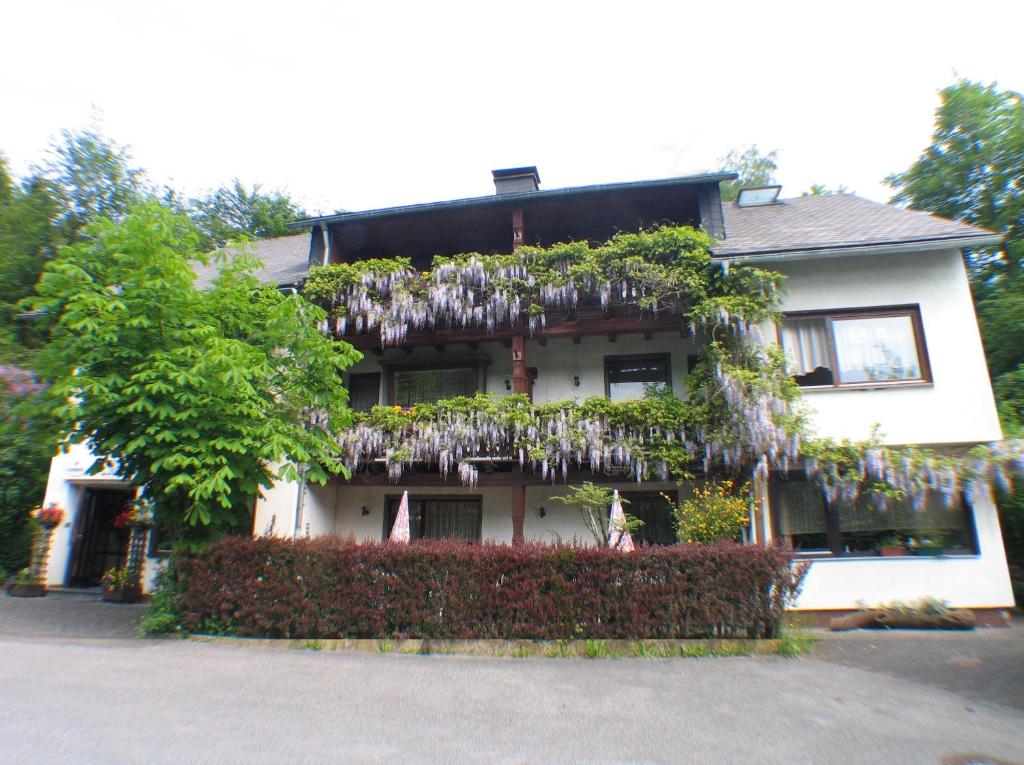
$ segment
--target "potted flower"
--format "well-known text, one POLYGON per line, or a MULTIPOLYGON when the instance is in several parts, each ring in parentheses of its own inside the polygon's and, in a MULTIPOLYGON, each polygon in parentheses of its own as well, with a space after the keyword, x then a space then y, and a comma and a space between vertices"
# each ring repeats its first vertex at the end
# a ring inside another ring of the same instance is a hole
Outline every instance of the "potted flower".
POLYGON ((128 568, 115 567, 108 570, 102 578, 103 600, 108 602, 119 603, 131 603, 141 601, 141 588, 136 578, 128 568))
POLYGON ((45 531, 50 532, 61 523, 64 517, 64 510, 57 504, 52 502, 43 507, 36 508, 34 514, 37 521, 45 531))
POLYGON ((6 588, 8 595, 15 597, 41 597, 46 595, 46 586, 36 580, 31 568, 26 567, 22 569, 7 583, 6 588))
POLYGON ((892 533, 882 538, 879 542, 879 551, 882 556, 890 557, 893 556, 904 556, 907 551, 904 541, 904 537, 900 534, 896 533, 892 533))

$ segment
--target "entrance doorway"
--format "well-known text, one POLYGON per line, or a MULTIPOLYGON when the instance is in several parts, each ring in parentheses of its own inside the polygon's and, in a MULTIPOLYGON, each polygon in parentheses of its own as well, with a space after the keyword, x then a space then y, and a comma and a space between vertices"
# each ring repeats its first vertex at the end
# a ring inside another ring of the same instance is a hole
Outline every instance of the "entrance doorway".
POLYGON ((76 518, 72 546, 72 554, 67 579, 69 586, 99 586, 104 573, 110 568, 124 566, 129 541, 130 531, 127 527, 117 528, 116 519, 133 501, 135 494, 134 490, 87 488, 76 518))

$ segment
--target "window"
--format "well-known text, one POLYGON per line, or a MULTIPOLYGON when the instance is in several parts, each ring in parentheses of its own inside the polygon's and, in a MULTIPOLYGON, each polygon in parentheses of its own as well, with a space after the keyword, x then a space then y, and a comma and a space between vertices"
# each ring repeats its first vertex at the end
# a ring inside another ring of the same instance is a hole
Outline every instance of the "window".
POLYGON ((975 551, 973 527, 969 510, 963 502, 948 507, 939 493, 931 492, 921 507, 916 509, 910 499, 890 500, 883 506, 877 505, 871 496, 862 496, 854 502, 827 502, 817 481, 795 479, 773 479, 771 483, 771 506, 777 534, 786 539, 794 548, 807 552, 825 552, 835 554, 903 554, 970 553, 975 551))
POLYGON ((613 401, 622 401, 641 398, 650 392, 671 390, 671 377, 670 358, 667 353, 657 355, 617 356, 605 358, 607 396, 613 401))
MULTIPOLYGON (((479 541, 481 537, 482 508, 480 498, 421 498, 409 498, 410 539, 434 539, 451 538, 469 541, 479 541)), ((389 537, 396 518, 401 497, 388 497, 385 517, 384 540, 389 537)))
POLYGON ((425 403, 431 403, 458 396, 473 396, 479 389, 479 372, 477 367, 395 370, 392 377, 393 393, 391 400, 394 405, 409 407, 425 403))
POLYGON ((928 381, 929 375, 919 311, 916 307, 866 311, 792 315, 784 318, 780 330, 780 339, 790 371, 800 386, 831 386, 928 381))
POLYGON ((354 411, 366 412, 379 403, 380 389, 380 373, 368 373, 366 374, 351 374, 348 387, 350 408, 354 411))
POLYGON ((671 545, 677 542, 676 524, 673 515, 673 506, 659 494, 649 494, 625 493, 621 495, 629 503, 624 505, 624 512, 643 521, 643 526, 630 533, 636 543, 644 542, 651 545, 671 545))

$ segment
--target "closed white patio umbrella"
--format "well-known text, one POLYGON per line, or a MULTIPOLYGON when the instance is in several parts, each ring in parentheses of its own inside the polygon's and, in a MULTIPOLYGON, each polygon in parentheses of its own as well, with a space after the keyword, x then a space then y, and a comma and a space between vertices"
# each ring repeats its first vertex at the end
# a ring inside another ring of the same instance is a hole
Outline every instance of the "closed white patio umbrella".
POLYGON ((408 491, 404 491, 402 496, 395 521, 389 536, 390 541, 406 543, 410 542, 410 529, 409 502, 408 491))
POLYGON ((631 535, 625 527, 626 521, 618 490, 614 490, 609 525, 609 547, 629 553, 635 549, 631 535))

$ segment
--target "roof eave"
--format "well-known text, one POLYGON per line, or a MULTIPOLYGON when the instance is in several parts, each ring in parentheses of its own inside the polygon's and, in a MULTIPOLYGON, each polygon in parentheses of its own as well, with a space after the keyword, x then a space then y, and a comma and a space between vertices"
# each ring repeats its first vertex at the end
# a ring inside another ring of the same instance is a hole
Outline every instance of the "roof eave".
POLYGON ((530 201, 556 199, 573 196, 607 192, 714 184, 738 178, 735 173, 711 173, 654 180, 602 184, 485 196, 445 201, 343 213, 302 219, 288 224, 289 228, 297 229, 339 222, 350 222, 378 218, 446 211, 473 207, 508 206, 530 201))

